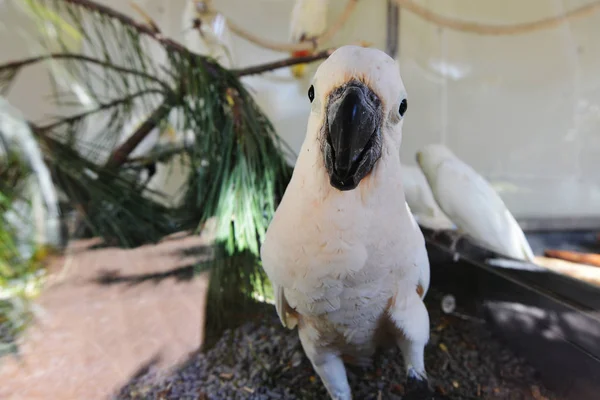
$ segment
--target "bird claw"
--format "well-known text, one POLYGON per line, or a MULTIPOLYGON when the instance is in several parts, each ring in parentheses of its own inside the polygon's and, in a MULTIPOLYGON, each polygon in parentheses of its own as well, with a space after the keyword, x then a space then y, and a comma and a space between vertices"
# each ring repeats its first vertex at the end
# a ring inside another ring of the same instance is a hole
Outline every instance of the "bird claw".
POLYGON ((404 400, 434 400, 434 393, 430 387, 427 379, 420 376, 414 371, 409 371, 406 382, 405 389, 405 394, 403 397, 404 400))
POLYGON ((457 246, 459 241, 464 237, 464 234, 458 234, 457 236, 453 238, 450 244, 448 249, 452 254, 453 262, 455 262, 459 261, 460 257, 460 253, 456 251, 457 246))
POLYGON ((422 377, 415 373, 410 373, 415 371, 409 371, 407 378, 403 400, 450 400, 450 397, 440 394, 432 390, 427 379, 422 377))

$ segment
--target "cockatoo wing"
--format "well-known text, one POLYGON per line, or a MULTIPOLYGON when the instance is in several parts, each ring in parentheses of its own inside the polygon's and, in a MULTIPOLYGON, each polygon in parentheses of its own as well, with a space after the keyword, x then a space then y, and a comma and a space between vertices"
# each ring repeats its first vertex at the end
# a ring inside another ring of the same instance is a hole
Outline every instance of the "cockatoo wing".
POLYGON ((297 319, 290 307, 285 296, 284 288, 276 284, 272 283, 273 288, 274 292, 275 301, 275 305, 277 313, 283 326, 289 329, 293 329, 297 324, 297 319))
MULTIPOLYGON (((272 285, 276 311, 283 326, 292 330, 297 324, 297 319, 294 311, 290 306, 286 298, 285 292, 284 283, 290 284, 291 278, 286 269, 281 267, 281 260, 278 256, 277 246, 272 246, 267 233, 267 237, 260 250, 263 269, 272 285)), ((276 214, 271 224, 272 225, 275 223, 279 216, 276 214)))
POLYGON ((464 232, 487 247, 502 254, 519 259, 533 260, 533 254, 522 230, 500 197, 483 177, 466 164, 450 160, 441 163, 437 170, 435 184, 432 188, 434 196, 442 209, 455 224, 464 232))
MULTIPOLYGON (((324 33, 327 28, 327 13, 329 0, 296 0, 292 10, 289 33, 291 42, 296 43, 313 40, 324 33)), ((307 64, 302 63, 291 66, 291 73, 297 78, 303 77, 306 70, 307 64)), ((310 55, 312 51, 307 49, 290 52, 292 57, 301 57, 310 55)))
POLYGON ((219 64, 226 68, 234 68, 236 61, 231 36, 225 17, 221 14, 212 12, 211 13, 201 14, 197 12, 196 0, 187 0, 182 16, 182 25, 185 29, 183 35, 183 42, 189 49, 196 53, 209 56, 217 60, 219 64), (201 18, 201 25, 197 28, 193 28, 194 18, 201 18))
POLYGON ((431 229, 438 230, 448 230, 456 228, 455 224, 448 218, 440 208, 435 199, 425 176, 419 167, 403 165, 402 170, 402 178, 406 201, 410 207, 419 224, 431 229))
MULTIPOLYGON (((419 295, 424 298, 428 291, 429 286, 430 282, 430 267, 427 250, 425 246, 420 246, 418 250, 417 259, 417 263, 419 270, 419 275, 418 286, 420 287, 420 291, 418 288, 419 295)), ((413 230, 419 234, 421 234, 419 226, 414 216, 408 203, 406 201, 405 205, 411 219, 412 225, 413 230)))
POLYGON ((327 27, 327 16, 329 0, 296 0, 292 10, 289 33, 291 42, 299 42, 304 39, 309 40, 319 36, 324 33, 327 27))

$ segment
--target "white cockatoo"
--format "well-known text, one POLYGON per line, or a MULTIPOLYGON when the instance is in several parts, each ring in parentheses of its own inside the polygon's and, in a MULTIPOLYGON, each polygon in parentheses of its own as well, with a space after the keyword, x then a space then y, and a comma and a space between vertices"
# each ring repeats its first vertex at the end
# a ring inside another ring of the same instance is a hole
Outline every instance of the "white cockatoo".
POLYGON ((231 34, 225 17, 214 9, 212 1, 206 0, 186 0, 186 5, 183 12, 182 19, 182 25, 186 28, 183 35, 183 41, 187 48, 199 54, 210 56, 219 62, 219 64, 226 68, 235 68, 236 62, 231 34))
POLYGON ((296 327, 305 353, 333 399, 352 399, 344 362, 362 365, 369 364, 379 344, 395 342, 403 353, 408 375, 407 388, 429 392, 424 361, 424 349, 429 337, 429 316, 422 299, 429 285, 429 261, 423 236, 408 207, 397 207, 405 202, 399 153, 404 115, 407 108, 406 92, 396 62, 381 50, 356 46, 342 46, 318 67, 308 92, 311 107, 306 134, 291 180, 269 227, 261 251, 263 266, 273 286, 277 312, 283 325, 290 329, 296 327))
POLYGON ((530 262, 534 262, 534 254, 521 228, 501 198, 486 180, 471 167, 461 160, 448 148, 440 144, 431 144, 422 148, 416 155, 417 161, 428 181, 438 205, 455 224, 461 234, 466 234, 483 246, 500 254, 516 259, 530 262))
POLYGON ((424 227, 438 231, 456 229, 455 225, 443 212, 435 200, 426 178, 418 166, 402 165, 402 173, 403 183, 406 200, 412 211, 418 223, 424 227))
MULTIPOLYGON (((292 10, 290 24, 290 41, 293 43, 299 43, 307 41, 313 41, 325 32, 327 28, 327 18, 328 14, 329 0, 296 0, 292 10)), ((293 75, 298 78, 304 76, 306 64, 298 64, 291 67, 293 75)), ((303 57, 312 54, 312 50, 301 50, 290 53, 292 57, 303 57)))

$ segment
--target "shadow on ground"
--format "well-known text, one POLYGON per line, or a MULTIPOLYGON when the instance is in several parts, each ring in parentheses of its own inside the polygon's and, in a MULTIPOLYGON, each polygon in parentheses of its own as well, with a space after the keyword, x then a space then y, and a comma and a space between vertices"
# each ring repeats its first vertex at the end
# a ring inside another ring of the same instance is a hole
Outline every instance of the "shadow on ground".
POLYGON ((150 273, 126 275, 122 275, 120 270, 116 269, 106 269, 99 272, 98 276, 91 280, 95 283, 101 285, 107 285, 126 284, 131 286, 146 282, 150 282, 157 284, 167 279, 172 278, 179 282, 185 281, 189 281, 202 271, 198 264, 194 264, 192 265, 186 265, 165 271, 150 273))

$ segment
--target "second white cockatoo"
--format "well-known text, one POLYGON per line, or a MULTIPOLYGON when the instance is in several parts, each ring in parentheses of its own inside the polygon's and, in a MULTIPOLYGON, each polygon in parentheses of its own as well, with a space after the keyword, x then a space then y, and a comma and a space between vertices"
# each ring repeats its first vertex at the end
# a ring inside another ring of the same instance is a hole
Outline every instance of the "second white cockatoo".
POLYGON ((234 68, 236 65, 234 50, 231 36, 226 19, 223 15, 215 10, 211 1, 207 0, 186 0, 186 4, 182 18, 182 25, 186 28, 183 35, 183 41, 187 48, 196 53, 209 56, 215 59, 219 64, 225 68, 234 68))
POLYGON ((435 200, 426 178, 418 166, 402 165, 402 173, 403 183, 406 200, 412 211, 418 223, 424 227, 438 231, 456 229, 455 225, 443 212, 435 200))
POLYGON ((352 398, 344 362, 362 365, 370 363, 378 345, 396 343, 402 351, 407 371, 407 390, 430 394, 424 362, 424 349, 429 337, 429 316, 422 299, 429 285, 429 261, 423 236, 408 207, 397 206, 405 203, 399 152, 402 136, 402 127, 407 106, 407 95, 396 62, 381 50, 343 45, 319 66, 307 93, 311 106, 306 133, 291 180, 269 227, 261 251, 262 265, 273 286, 277 312, 283 325, 291 329, 296 327, 305 353, 333 399, 348 400, 352 398))
POLYGON ((438 205, 455 224, 461 234, 466 234, 483 246, 498 253, 515 259, 534 262, 534 254, 520 226, 501 198, 486 180, 471 167, 461 160, 448 148, 440 144, 431 144, 418 151, 416 156, 417 161, 428 181, 438 205))
MULTIPOLYGON (((295 0, 294 6, 292 10, 290 24, 290 41, 293 43, 309 42, 313 41, 325 32, 327 28, 327 20, 329 0, 295 0)), ((293 75, 298 78, 304 76, 306 64, 298 64, 291 67, 293 75)), ((291 57, 303 57, 311 54, 312 50, 299 50, 291 53, 291 57)))

